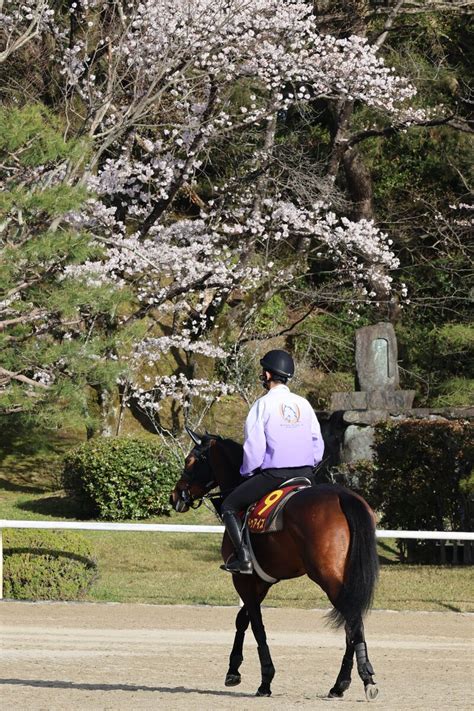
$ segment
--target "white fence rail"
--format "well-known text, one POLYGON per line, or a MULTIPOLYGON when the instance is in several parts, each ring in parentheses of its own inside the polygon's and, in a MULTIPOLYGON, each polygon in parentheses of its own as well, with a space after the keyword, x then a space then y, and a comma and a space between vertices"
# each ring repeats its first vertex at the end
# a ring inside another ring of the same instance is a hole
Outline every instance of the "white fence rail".
MULTIPOLYGON (((6 520, 0 520, 0 600, 3 596, 3 529, 34 529, 67 530, 112 531, 150 532, 173 533, 202 533, 221 534, 225 531, 223 526, 215 525, 150 524, 138 523, 134 524, 122 523, 47 521, 17 520, 6 520)), ((376 529, 376 538, 431 539, 429 540, 451 541, 455 544, 460 541, 474 541, 474 532, 413 531, 393 530, 382 530, 376 529)))

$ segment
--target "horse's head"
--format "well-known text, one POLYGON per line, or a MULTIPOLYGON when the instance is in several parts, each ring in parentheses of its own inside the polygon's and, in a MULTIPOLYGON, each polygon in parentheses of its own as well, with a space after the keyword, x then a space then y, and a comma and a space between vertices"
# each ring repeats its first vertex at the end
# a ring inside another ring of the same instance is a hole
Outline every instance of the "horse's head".
POLYGON ((199 435, 186 427, 187 431, 194 443, 194 447, 186 457, 183 472, 170 495, 170 503, 177 512, 186 512, 190 508, 198 506, 202 501, 203 496, 216 486, 217 482, 211 466, 210 457, 211 448, 216 444, 218 437, 209 434, 199 435))

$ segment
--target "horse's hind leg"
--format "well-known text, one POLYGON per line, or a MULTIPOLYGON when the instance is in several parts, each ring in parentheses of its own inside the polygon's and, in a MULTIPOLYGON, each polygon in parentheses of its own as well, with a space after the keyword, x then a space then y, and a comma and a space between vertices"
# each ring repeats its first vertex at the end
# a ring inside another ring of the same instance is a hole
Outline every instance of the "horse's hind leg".
POLYGON ((329 698, 341 698, 350 685, 354 653, 355 651, 358 672, 364 684, 366 697, 368 701, 375 700, 378 694, 378 689, 373 679, 374 671, 368 657, 362 620, 361 619, 351 627, 346 623, 345 627, 346 635, 346 650, 342 661, 341 668, 334 686, 330 691, 328 695, 329 698))
POLYGON ((349 627, 346 622, 345 628, 346 636, 346 648, 339 673, 335 683, 328 695, 329 698, 342 698, 345 691, 349 688, 351 681, 351 674, 353 666, 354 646, 351 636, 349 627))
POLYGON ((356 624, 352 626, 351 633, 356 659, 358 673, 364 684, 366 698, 369 701, 375 700, 378 694, 378 689, 373 678, 374 672, 373 668, 369 660, 362 619, 360 619, 356 624))
POLYGON ((239 672, 239 669, 243 661, 243 645, 246 631, 250 622, 250 620, 247 609, 244 605, 238 612, 235 623, 236 631, 233 647, 229 659, 229 668, 226 675, 225 682, 225 686, 235 686, 241 683, 241 676, 239 672))

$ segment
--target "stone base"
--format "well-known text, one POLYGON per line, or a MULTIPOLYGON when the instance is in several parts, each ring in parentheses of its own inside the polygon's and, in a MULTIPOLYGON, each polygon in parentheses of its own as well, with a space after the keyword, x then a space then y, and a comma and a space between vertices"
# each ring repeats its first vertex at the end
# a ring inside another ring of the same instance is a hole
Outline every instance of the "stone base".
POLYGON ((391 413, 386 410, 365 410, 367 411, 352 410, 343 412, 343 422, 352 425, 374 425, 379 422, 385 421, 392 418, 391 413))
POLYGON ((367 410, 367 392, 336 392, 331 395, 330 408, 331 411, 360 410, 367 410))
POLYGON ((412 408, 415 392, 414 390, 373 390, 366 392, 346 392, 334 393, 331 398, 330 409, 334 411, 341 410, 345 411, 350 410, 392 410, 392 409, 404 411, 412 408))
POLYGON ((341 452, 341 461, 346 463, 362 460, 370 461, 374 458, 372 448, 374 441, 374 427, 366 426, 349 425, 344 434, 342 451, 341 452))

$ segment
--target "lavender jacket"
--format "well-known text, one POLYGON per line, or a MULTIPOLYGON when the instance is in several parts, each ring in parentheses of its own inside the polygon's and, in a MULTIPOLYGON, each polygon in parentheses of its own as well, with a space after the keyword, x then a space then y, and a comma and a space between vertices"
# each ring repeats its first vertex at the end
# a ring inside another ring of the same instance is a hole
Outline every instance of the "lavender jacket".
POLYGON ((244 476, 250 476, 257 469, 314 466, 321 461, 324 450, 324 443, 321 436, 320 426, 313 409, 308 401, 304 398, 292 393, 287 386, 281 384, 272 388, 269 392, 254 403, 246 419, 243 463, 239 472, 244 476))

